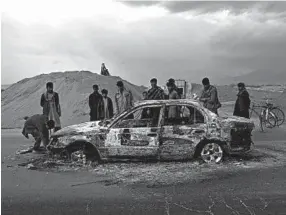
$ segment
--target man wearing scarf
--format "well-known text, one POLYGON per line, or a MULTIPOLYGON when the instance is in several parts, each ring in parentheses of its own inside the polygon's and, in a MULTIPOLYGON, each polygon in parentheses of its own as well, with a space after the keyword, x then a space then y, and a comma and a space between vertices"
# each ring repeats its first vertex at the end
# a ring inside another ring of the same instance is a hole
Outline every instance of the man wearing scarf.
POLYGON ((61 110, 59 101, 59 97, 58 93, 54 92, 53 89, 53 84, 52 82, 48 82, 46 85, 46 89, 47 89, 46 93, 42 94, 40 103, 42 108, 43 108, 43 116, 44 114, 47 118, 48 116, 48 120, 52 120, 55 122, 55 126, 54 131, 60 130, 61 128, 61 124, 60 120, 61 114, 61 110))
POLYGON ((237 95, 237 99, 236 101, 233 115, 236 116, 247 118, 251 118, 249 116, 250 101, 249 94, 246 89, 244 83, 238 83, 238 89, 239 91, 237 95))
POLYGON ((164 90, 158 86, 157 85, 157 80, 158 79, 154 78, 150 80, 151 85, 151 89, 148 90, 147 95, 147 100, 163 100, 165 97, 164 90))

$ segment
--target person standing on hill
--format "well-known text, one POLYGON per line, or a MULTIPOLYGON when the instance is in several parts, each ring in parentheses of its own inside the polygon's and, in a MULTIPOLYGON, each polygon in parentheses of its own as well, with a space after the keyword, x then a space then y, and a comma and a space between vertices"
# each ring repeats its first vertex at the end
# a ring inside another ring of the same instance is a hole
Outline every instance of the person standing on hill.
POLYGON ((104 89, 100 92, 102 92, 103 99, 104 115, 104 119, 111 119, 113 116, 113 105, 112 101, 110 97, 108 97, 108 90, 104 89))
POLYGON ((147 95, 147 100, 163 100, 165 97, 164 90, 158 86, 157 85, 157 80, 158 79, 154 78, 150 80, 151 87, 152 88, 148 90, 147 95))
POLYGON ((48 118, 48 120, 52 120, 55 122, 55 126, 54 131, 55 132, 61 129, 61 124, 60 120, 61 114, 61 109, 59 101, 59 97, 58 93, 54 92, 53 88, 53 84, 52 82, 48 82, 46 85, 46 89, 47 89, 46 93, 44 93, 42 94, 40 104, 43 109, 43 115, 47 116, 48 118))
POLYGON ((133 101, 133 96, 131 91, 126 89, 122 81, 118 81, 117 83, 118 91, 115 95, 116 111, 117 114, 120 114, 125 111, 133 107, 134 106, 133 101))
POLYGON ((104 118, 104 114, 103 99, 102 95, 99 93, 99 89, 98 85, 93 85, 93 89, 94 91, 89 97, 90 117, 90 121, 96 121, 100 120, 104 118))
POLYGON ((110 74, 107 68, 106 68, 104 63, 102 63, 101 68, 101 75, 108 76, 110 76, 110 74))
POLYGON ((219 102, 217 88, 211 85, 210 86, 210 82, 208 78, 204 78, 202 81, 203 86, 204 88, 202 92, 201 96, 199 100, 202 102, 203 102, 204 107, 216 114, 218 115, 218 110, 221 106, 221 103, 219 102))
POLYGON ((249 97, 249 94, 246 89, 244 83, 238 83, 238 91, 239 91, 237 95, 237 99, 236 101, 233 115, 236 116, 247 118, 249 119, 249 110, 251 101, 249 97))

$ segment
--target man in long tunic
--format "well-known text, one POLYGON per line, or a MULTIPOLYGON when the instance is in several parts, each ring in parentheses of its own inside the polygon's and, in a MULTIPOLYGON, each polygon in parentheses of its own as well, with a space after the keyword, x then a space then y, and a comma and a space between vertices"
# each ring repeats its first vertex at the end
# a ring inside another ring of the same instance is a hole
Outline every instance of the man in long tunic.
POLYGON ((101 94, 99 93, 99 89, 98 85, 93 85, 93 89, 94 91, 89 97, 90 117, 90 121, 96 121, 100 120, 104 118, 104 111, 103 98, 101 94))
MULTIPOLYGON (((167 82, 167 85, 166 83, 168 90, 169 94, 168 97, 170 100, 179 99, 180 99, 180 98, 173 83, 171 82, 167 82)), ((179 111, 177 106, 170 106, 168 112, 168 119, 174 119, 178 117, 179 111)))
POLYGON ((176 85, 175 80, 172 78, 171 77, 168 81, 169 84, 173 85, 173 89, 177 92, 179 98, 179 100, 182 96, 179 91, 179 89, 176 85))
POLYGON ((52 82, 48 82, 46 85, 46 89, 47 89, 46 93, 43 93, 41 97, 41 101, 40 104, 43 109, 43 115, 47 116, 48 118, 48 120, 52 120, 56 123, 55 124, 54 132, 60 130, 61 128, 61 124, 60 120, 61 114, 61 109, 59 101, 59 96, 57 92, 54 92, 53 88, 53 84, 52 82))
POLYGON ((119 114, 120 114, 125 111, 133 107, 134 105, 133 100, 133 96, 131 91, 126 89, 122 81, 118 81, 117 83, 118 91, 115 95, 116 113, 119 114))

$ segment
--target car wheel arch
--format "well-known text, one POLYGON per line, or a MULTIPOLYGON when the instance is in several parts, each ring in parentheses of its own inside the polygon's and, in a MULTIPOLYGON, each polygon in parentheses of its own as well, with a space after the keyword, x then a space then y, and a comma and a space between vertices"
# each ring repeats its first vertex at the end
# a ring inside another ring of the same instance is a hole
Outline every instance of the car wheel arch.
POLYGON ((66 147, 66 148, 68 151, 70 147, 71 149, 71 151, 76 150, 85 150, 90 149, 87 151, 89 151, 88 155, 93 156, 95 156, 99 162, 101 160, 101 156, 99 151, 97 147, 93 144, 85 140, 76 140, 72 142, 67 146, 66 147))

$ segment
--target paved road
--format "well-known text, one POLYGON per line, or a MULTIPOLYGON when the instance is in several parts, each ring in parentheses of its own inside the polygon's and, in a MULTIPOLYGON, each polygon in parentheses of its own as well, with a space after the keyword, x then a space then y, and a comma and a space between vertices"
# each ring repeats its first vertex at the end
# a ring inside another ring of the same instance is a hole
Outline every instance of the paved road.
MULTIPOLYGON (((102 184, 88 184, 80 186, 70 186, 79 182, 92 180, 94 176, 87 172, 75 172, 57 173, 26 170, 25 168, 14 168, 15 162, 10 156, 18 149, 20 144, 30 144, 31 142, 12 132, 2 130, 2 214, 70 214, 149 214, 222 214, 286 214, 286 172, 285 163, 265 169, 248 169, 230 172, 220 171, 214 173, 213 177, 173 186, 159 186, 148 189, 144 184, 136 185, 116 185, 106 186, 102 184)), ((265 136, 259 134, 255 135, 257 147, 273 150, 285 151, 284 134, 278 130, 265 136), (271 141, 271 146, 266 138, 274 139, 279 141, 271 141)))

